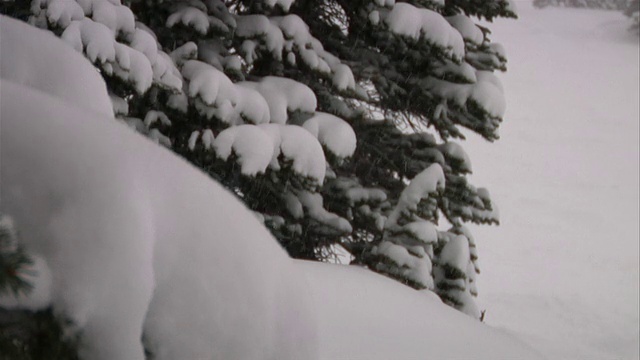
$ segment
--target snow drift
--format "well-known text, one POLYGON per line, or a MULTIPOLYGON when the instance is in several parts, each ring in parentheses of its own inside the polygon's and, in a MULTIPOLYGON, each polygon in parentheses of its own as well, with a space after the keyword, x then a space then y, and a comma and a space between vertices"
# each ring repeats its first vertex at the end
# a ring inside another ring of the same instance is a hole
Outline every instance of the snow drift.
POLYGON ((109 101, 102 82, 63 81, 67 78, 95 78, 95 71, 80 54, 45 32, 31 29, 28 25, 2 17, 3 68, 0 90, 1 212, 13 215, 28 252, 39 259, 39 266, 47 275, 35 279, 37 301, 25 298, 0 298, 0 306, 30 308, 52 305, 56 312, 69 318, 81 335, 80 355, 87 359, 144 359, 143 346, 156 359, 226 359, 409 358, 464 356, 478 358, 536 358, 535 354, 513 340, 429 298, 429 292, 417 292, 364 270, 293 262, 254 216, 236 199, 207 176, 166 150, 110 118, 102 109, 109 101), (65 63, 30 61, 15 47, 35 49, 44 41, 52 45, 47 49, 66 58, 65 63), (16 73, 5 63, 31 70, 16 73), (26 80, 19 75, 40 74, 26 80), (21 34, 20 41, 15 41, 11 34, 21 34))
POLYGON ((230 194, 197 170, 129 130, 125 126, 71 106, 53 97, 7 81, 2 81, 2 211, 13 215, 30 251, 45 258, 53 276, 51 300, 55 309, 64 312, 83 333, 86 357, 94 359, 144 359, 140 337, 143 331, 150 350, 159 359, 194 358, 256 359, 313 358, 314 334, 312 312, 301 282, 292 268, 291 260, 253 216, 230 194))

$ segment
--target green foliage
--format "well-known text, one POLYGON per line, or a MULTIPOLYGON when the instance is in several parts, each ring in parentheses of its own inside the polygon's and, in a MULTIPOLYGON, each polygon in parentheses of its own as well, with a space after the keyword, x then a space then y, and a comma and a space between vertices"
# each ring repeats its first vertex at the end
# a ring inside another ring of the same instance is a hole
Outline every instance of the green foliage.
POLYGON ((22 247, 18 247, 15 252, 8 254, 0 254, 0 295, 4 295, 11 294, 15 295, 24 294, 28 294, 32 288, 32 284, 24 277, 27 275, 32 276, 36 274, 28 269, 33 263, 22 247))
POLYGON ((34 263, 26 253, 23 247, 18 243, 17 232, 10 217, 0 214, 0 296, 28 294, 32 289, 32 285, 27 279, 28 276, 34 276, 35 272, 29 268, 34 263))

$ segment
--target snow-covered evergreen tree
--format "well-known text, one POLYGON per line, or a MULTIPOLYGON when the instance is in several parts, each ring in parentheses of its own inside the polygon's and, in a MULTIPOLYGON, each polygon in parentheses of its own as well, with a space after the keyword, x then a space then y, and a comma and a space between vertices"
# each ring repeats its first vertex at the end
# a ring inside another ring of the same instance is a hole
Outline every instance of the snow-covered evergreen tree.
POLYGON ((470 297, 450 294, 440 283, 466 279, 465 293, 476 294, 470 285, 477 269, 475 245, 465 233, 464 222, 496 224, 499 216, 486 190, 472 186, 465 176, 471 172, 470 159, 455 139, 464 139, 462 126, 493 142, 505 108, 502 86, 493 72, 507 70, 503 46, 491 42, 489 29, 476 24, 479 18, 516 17, 511 0, 472 1, 316 0, 163 0, 34 0, 30 2, 4 1, 1 12, 28 20, 32 24, 52 31, 89 59, 104 77, 111 95, 114 116, 155 141, 174 150, 233 191, 259 217, 294 258, 325 259, 338 244, 348 250, 355 261, 416 287, 432 289, 459 308, 472 308, 470 297), (454 227, 448 231, 438 230, 438 219, 443 217, 454 227), (452 267, 467 275, 453 279, 447 275, 452 267), (444 269, 444 277, 437 275, 437 269, 444 269))

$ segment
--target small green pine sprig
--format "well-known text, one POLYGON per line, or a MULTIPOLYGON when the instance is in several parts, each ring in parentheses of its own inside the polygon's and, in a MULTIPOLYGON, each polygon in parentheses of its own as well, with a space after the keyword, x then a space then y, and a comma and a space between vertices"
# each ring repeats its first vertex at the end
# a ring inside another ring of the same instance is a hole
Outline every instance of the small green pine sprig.
POLYGON ((27 280, 27 277, 33 277, 36 273, 32 269, 33 261, 26 253, 22 246, 18 245, 18 239, 12 219, 8 216, 0 214, 0 295, 12 294, 16 296, 23 294, 26 295, 33 289, 33 285, 27 280))

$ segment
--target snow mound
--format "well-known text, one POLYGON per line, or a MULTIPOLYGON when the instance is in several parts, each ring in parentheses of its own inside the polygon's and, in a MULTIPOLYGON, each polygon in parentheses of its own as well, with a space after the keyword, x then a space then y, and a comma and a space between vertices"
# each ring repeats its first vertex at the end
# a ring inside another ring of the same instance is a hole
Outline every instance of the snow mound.
POLYGON ((306 273, 310 291, 317 314, 320 343, 318 347, 320 359, 361 359, 374 360, 431 358, 436 359, 543 359, 540 355, 509 335, 489 327, 443 304, 435 294, 428 290, 416 291, 395 281, 355 266, 345 266, 296 261, 298 268, 306 273))
POLYGON ((84 109, 93 111, 106 116, 113 116, 112 106, 108 96, 106 86, 103 80, 92 65, 80 54, 69 50, 68 46, 53 34, 41 31, 27 24, 9 17, 0 16, 0 28, 1 32, 0 51, 2 58, 0 62, 0 78, 37 89, 64 100, 71 101, 84 109), (41 55, 46 52, 46 56, 41 55))
POLYGON ((265 229, 234 197, 199 171, 116 121, 108 120, 25 86, 3 81, 1 103, 3 161, 1 165, 3 192, 1 211, 13 216, 30 253, 42 258, 51 270, 52 306, 68 315, 82 335, 82 357, 90 359, 145 359, 140 338, 144 332, 145 347, 158 359, 195 358, 252 359, 266 358, 291 359, 314 358, 314 318, 304 291, 304 280, 297 277, 290 260, 265 229))

